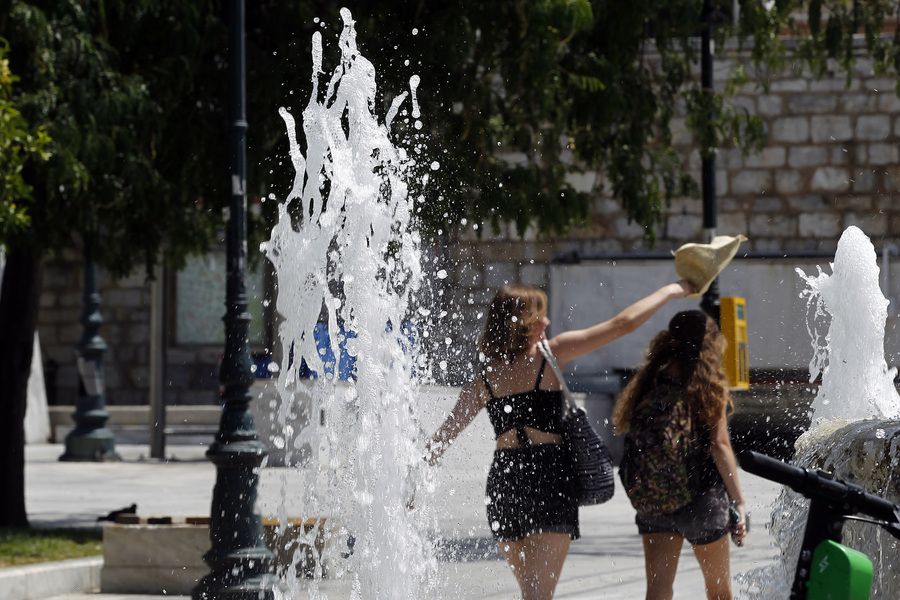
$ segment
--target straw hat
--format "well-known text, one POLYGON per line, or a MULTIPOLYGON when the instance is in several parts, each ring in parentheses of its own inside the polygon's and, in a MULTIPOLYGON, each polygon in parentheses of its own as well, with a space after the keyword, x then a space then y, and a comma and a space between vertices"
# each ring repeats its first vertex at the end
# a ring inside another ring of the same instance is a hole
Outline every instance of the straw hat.
POLYGON ((715 236, 709 244, 687 243, 671 253, 675 256, 675 270, 678 275, 693 285, 697 292, 686 297, 694 299, 701 297, 707 290, 712 282, 734 257, 739 247, 740 243, 748 239, 743 235, 736 236, 715 236))

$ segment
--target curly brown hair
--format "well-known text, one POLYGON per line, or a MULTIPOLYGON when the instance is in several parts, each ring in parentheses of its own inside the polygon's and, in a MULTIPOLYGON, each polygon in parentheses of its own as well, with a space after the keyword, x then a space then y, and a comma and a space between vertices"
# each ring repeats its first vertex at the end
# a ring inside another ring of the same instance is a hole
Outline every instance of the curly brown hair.
POLYGON ((504 285, 497 292, 491 303, 479 343, 479 349, 484 355, 486 361, 495 360, 512 361, 521 353, 526 350, 530 334, 547 312, 547 296, 543 291, 532 287, 504 285))
POLYGON ((617 399, 612 418, 616 433, 624 433, 629 430, 635 406, 653 380, 656 374, 674 362, 680 374, 686 396, 693 411, 706 427, 712 427, 720 417, 724 405, 730 413, 733 407, 723 363, 723 357, 726 341, 715 321, 700 311, 684 311, 674 316, 667 329, 657 334, 651 342, 646 362, 626 386, 617 399))

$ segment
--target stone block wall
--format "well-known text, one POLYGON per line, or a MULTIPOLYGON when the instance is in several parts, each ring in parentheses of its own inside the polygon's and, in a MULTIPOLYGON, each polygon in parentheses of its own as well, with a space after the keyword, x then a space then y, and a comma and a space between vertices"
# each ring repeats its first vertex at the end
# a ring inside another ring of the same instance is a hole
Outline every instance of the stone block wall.
MULTIPOLYGON (((143 271, 117 281, 101 269, 98 275, 99 311, 104 321, 99 333, 108 346, 103 362, 107 405, 145 405, 149 403, 150 310, 151 290, 143 271)), ((74 405, 78 396, 78 378, 75 348, 82 335, 80 320, 83 309, 83 275, 81 258, 68 253, 64 256, 45 262, 38 329, 44 363, 45 379, 49 403, 60 405, 74 405)), ((218 400, 218 358, 223 348, 191 347, 169 347, 167 353, 165 397, 167 404, 187 405, 198 404, 215 404, 218 400)))

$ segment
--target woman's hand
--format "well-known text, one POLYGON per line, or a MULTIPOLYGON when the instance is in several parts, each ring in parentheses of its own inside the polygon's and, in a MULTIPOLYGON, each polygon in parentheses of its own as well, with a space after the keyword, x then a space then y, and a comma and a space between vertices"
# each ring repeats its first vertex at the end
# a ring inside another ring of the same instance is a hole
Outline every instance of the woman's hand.
POLYGON ((695 293, 696 291, 695 287, 689 282, 686 280, 682 279, 674 284, 681 288, 681 292, 678 297, 682 298, 695 293))
POLYGON ((743 501, 733 502, 729 510, 734 512, 730 514, 731 517, 728 529, 734 542, 738 547, 742 547, 748 531, 746 507, 743 501), (737 520, 733 516, 736 512, 737 520))

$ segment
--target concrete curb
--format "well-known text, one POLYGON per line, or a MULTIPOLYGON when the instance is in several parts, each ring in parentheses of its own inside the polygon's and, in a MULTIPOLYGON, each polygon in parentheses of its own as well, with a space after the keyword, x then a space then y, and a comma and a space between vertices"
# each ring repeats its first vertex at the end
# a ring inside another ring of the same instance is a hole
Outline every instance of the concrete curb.
POLYGON ((3 591, 3 600, 38 600, 73 593, 95 593, 100 591, 100 577, 103 564, 103 557, 96 557, 75 559, 0 569, 0 587, 3 591))

